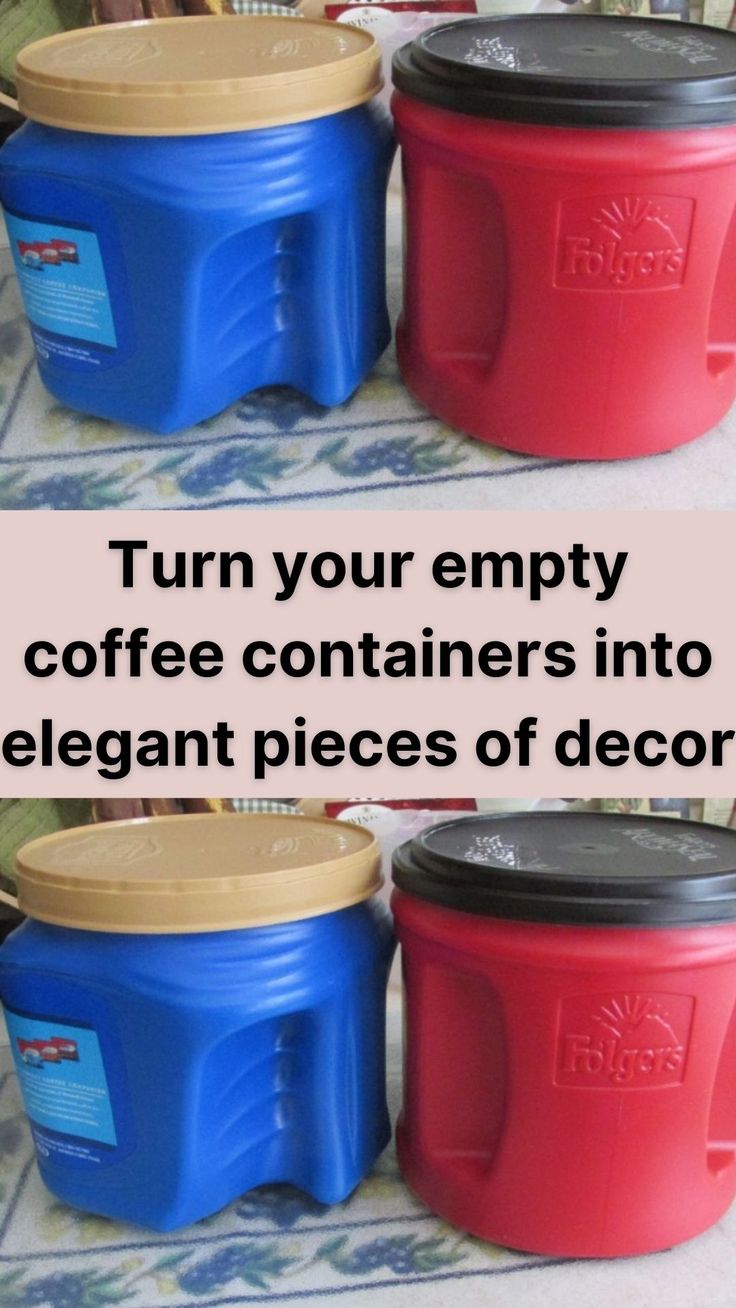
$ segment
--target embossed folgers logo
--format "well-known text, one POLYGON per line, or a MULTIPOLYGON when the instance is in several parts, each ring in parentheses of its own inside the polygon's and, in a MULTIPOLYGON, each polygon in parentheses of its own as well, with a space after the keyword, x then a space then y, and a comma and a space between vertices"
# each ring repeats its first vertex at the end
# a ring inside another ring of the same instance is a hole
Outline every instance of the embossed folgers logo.
POLYGON ((693 200, 679 197, 626 195, 617 197, 591 197, 563 202, 560 207, 556 280, 557 286, 591 290, 654 290, 681 285, 684 276, 694 205, 693 200))
POLYGON ((558 1033, 556 1084, 605 1089, 660 1087, 683 1081, 694 1003, 692 997, 668 994, 628 993, 609 995, 571 997, 561 1002, 558 1033))

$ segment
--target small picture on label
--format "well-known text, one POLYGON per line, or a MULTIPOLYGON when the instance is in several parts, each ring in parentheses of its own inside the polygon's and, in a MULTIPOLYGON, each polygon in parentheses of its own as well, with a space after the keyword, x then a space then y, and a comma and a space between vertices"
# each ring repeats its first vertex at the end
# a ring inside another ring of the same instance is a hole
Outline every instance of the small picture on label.
POLYGON ((24 1063, 30 1067, 43 1069, 44 1065, 49 1063, 56 1064, 66 1061, 80 1061, 77 1043, 64 1037, 51 1036, 47 1039, 28 1040, 18 1037, 17 1042, 19 1053, 24 1063))
POLYGON ((57 267, 65 263, 72 263, 79 264, 80 260, 78 246, 75 242, 59 238, 53 238, 47 241, 39 241, 31 242, 19 239, 16 243, 21 260, 26 267, 43 272, 46 267, 57 267))

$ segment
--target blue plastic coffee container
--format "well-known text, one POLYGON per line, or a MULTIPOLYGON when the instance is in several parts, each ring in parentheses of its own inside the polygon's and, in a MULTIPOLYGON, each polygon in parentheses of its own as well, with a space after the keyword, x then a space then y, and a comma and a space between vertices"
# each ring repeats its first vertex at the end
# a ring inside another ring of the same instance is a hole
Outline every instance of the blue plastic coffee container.
POLYGON ((55 1196, 76 1208, 160 1230, 176 1228, 212 1214, 253 1186, 287 1181, 327 1205, 345 1199, 371 1167, 391 1136, 385 1098, 385 991, 393 944, 389 913, 373 896, 380 884, 378 848, 369 832, 346 823, 285 815, 209 815, 144 819, 77 829, 31 842, 19 853, 18 898, 29 919, 0 948, 0 992, 42 1179, 55 1196))
POLYGON ((290 385, 324 406, 345 402, 367 374, 391 339, 385 297, 385 190, 394 146, 387 114, 373 99, 381 84, 379 48, 370 33, 341 24, 292 17, 174 18, 86 29, 35 42, 20 53, 16 71, 20 108, 29 120, 0 151, 0 192, 42 381, 58 401, 84 412, 166 434, 210 417, 249 391, 271 384, 290 385))

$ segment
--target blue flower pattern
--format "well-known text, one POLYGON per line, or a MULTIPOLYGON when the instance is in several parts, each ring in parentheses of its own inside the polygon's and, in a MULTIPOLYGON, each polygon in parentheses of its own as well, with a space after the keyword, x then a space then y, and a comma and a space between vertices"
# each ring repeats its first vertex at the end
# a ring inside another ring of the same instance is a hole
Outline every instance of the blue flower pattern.
POLYGON ((401 384, 392 347, 351 400, 331 411, 292 389, 277 386, 248 394, 223 413, 186 432, 159 437, 70 411, 55 403, 45 391, 36 372, 29 332, 24 318, 8 251, 0 251, 0 509, 101 509, 119 507, 196 507, 237 504, 313 503, 357 494, 367 504, 388 489, 442 482, 448 477, 475 477, 523 467, 526 461, 451 432, 412 400, 401 384))
MULTIPOLYGON (((211 1308, 221 1301, 231 1305, 265 1301, 273 1297, 329 1296, 342 1289, 380 1290, 388 1284, 460 1276, 482 1277, 513 1269, 532 1274, 545 1263, 485 1245, 446 1227, 409 1195, 400 1179, 393 1149, 387 1150, 363 1185, 345 1203, 329 1208, 287 1185, 264 1186, 243 1196, 223 1212, 184 1231, 162 1236, 74 1211, 55 1201, 44 1189, 32 1159, 32 1146, 8 1050, 0 1050, 0 1305, 4 1308, 179 1308, 211 1308)), ((400 1046, 392 1041, 391 1097, 396 1098, 400 1046)))

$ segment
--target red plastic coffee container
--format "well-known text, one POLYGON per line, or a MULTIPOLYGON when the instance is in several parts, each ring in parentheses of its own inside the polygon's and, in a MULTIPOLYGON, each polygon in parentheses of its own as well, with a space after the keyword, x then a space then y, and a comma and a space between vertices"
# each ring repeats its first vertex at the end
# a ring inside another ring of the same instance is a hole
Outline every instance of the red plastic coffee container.
POLYGON ((616 1256, 653 1252, 695 1236, 720 1219, 736 1194, 736 832, 696 823, 607 815, 534 814, 470 818, 437 826, 400 848, 394 856, 394 910, 403 959, 406 1012, 404 1102, 396 1132, 400 1164, 406 1182, 425 1203, 452 1224, 494 1243, 556 1256, 616 1256))
POLYGON ((407 387, 435 414, 456 428, 494 444, 539 455, 588 459, 637 456, 669 449, 714 427, 736 397, 736 35, 719 29, 653 20, 562 15, 470 19, 434 29, 398 51, 393 61, 395 125, 403 154, 405 197, 404 306, 396 334, 400 365, 407 387))

